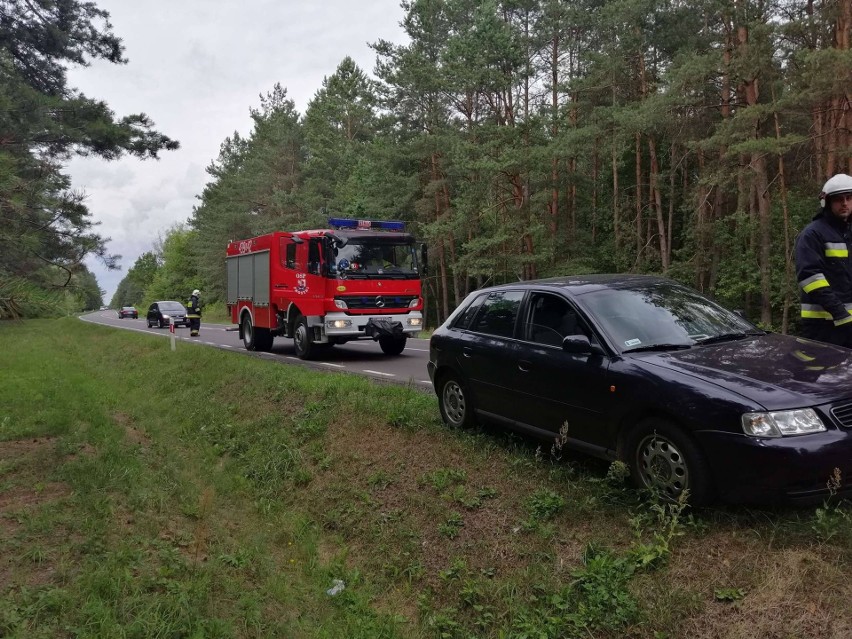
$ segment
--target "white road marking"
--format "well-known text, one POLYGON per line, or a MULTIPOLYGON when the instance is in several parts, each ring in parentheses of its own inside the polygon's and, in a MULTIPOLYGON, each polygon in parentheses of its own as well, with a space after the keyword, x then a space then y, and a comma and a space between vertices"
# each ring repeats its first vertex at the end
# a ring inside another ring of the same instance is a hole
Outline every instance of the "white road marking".
MULTIPOLYGON (((147 335, 153 335, 163 337, 170 337, 171 335, 168 331, 164 331, 156 329, 142 328, 136 328, 132 326, 132 322, 122 322, 121 325, 107 324, 93 321, 93 320, 80 315, 79 320, 96 325, 138 332, 147 335)), ((188 343, 200 343, 227 348, 236 348, 232 345, 203 342, 188 336, 176 336, 176 340, 188 343)), ((292 356, 279 355, 274 353, 263 352, 259 352, 258 355, 264 356, 275 359, 286 359, 301 362, 299 358, 292 356)), ((363 372, 382 377, 387 377, 392 378, 397 377, 397 375, 381 371, 377 371, 369 369, 362 369, 363 372)), ((327 362, 316 362, 330 367, 341 368, 346 368, 346 366, 327 362)), ((420 380, 416 383, 432 385, 432 382, 428 380, 420 380)), ((428 349, 410 349, 428 353, 428 349)), ((366 346, 373 346, 373 344, 365 342, 359 345, 366 346)), ((355 345, 358 343, 353 341, 348 344, 350 346, 355 345)))
MULTIPOLYGON (((357 341, 358 340, 353 340, 346 343, 346 346, 360 346, 374 348, 376 344, 373 342, 369 342, 365 340, 357 341)), ((404 351, 430 352, 428 348, 415 348, 407 345, 404 351)))

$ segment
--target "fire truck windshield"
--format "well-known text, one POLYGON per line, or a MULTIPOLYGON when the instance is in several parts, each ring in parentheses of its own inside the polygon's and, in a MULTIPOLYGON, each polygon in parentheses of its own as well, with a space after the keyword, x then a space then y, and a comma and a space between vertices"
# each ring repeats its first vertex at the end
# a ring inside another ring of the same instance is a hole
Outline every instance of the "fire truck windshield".
POLYGON ((333 246, 333 260, 329 265, 329 276, 344 279, 419 279, 416 250, 412 243, 377 242, 360 239, 351 239, 343 246, 333 246))

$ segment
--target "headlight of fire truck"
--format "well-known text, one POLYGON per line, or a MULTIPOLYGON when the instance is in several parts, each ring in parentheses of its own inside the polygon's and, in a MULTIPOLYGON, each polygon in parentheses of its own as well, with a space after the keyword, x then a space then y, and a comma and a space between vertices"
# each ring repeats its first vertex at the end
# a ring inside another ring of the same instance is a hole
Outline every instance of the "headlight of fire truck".
POLYGON ((408 318, 406 323, 410 326, 421 326, 422 324, 422 318, 408 318))
POLYGON ((414 308, 418 305, 420 300, 419 299, 418 297, 414 297, 409 304, 409 308, 414 308))
POLYGON ((340 299, 336 299, 334 300, 335 306, 336 308, 344 310, 348 309, 348 307, 345 301, 340 299))
POLYGON ((326 322, 326 327, 329 328, 341 329, 350 327, 352 323, 350 320, 330 320, 326 322))

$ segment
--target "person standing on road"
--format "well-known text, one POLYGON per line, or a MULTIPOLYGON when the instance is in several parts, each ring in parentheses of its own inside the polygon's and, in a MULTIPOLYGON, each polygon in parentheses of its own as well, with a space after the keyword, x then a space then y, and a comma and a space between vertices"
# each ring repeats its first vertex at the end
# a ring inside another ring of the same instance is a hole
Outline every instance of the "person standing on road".
POLYGON ((187 317, 190 323, 190 336, 198 336, 200 331, 201 318, 200 295, 200 291, 196 288, 192 293, 187 308, 187 317))
POLYGON ((852 260, 849 255, 852 244, 852 231, 849 226, 852 215, 852 176, 838 173, 826 182, 820 195, 820 208, 810 224, 801 232, 796 241, 795 256, 798 283, 801 290, 801 335, 807 338, 852 348, 852 260))

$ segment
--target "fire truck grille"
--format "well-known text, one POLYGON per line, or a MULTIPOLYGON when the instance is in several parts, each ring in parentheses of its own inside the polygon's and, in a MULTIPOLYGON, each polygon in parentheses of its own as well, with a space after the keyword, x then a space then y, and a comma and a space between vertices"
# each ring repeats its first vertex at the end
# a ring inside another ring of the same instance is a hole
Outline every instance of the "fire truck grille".
POLYGON ((417 297, 409 295, 368 295, 366 296, 341 296, 337 298, 345 302, 350 310, 379 309, 393 309, 408 308, 410 303, 417 297))
POLYGON ((842 403, 831 408, 831 413, 834 417, 843 427, 848 428, 852 427, 852 402, 842 403))

